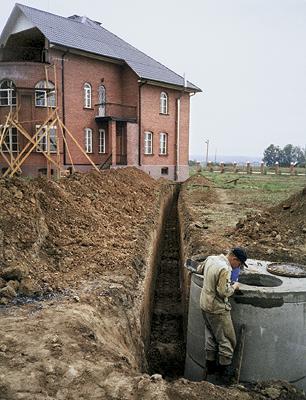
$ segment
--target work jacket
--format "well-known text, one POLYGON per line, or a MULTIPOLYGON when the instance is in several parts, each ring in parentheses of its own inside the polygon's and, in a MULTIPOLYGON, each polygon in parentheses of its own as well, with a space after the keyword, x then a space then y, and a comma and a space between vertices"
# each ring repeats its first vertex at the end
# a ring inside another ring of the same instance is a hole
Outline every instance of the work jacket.
POLYGON ((231 284, 231 276, 232 268, 226 256, 222 255, 210 256, 202 263, 198 266, 198 272, 204 274, 203 283, 200 299, 200 306, 203 311, 215 314, 225 313, 232 309, 228 299, 234 292, 234 290, 231 284))

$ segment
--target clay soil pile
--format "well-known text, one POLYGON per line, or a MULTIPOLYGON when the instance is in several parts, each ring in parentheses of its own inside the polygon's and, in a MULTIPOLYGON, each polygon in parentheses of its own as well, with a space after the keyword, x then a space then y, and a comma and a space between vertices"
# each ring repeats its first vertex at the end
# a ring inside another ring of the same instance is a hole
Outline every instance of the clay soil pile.
POLYGON ((154 215, 158 210, 158 194, 161 187, 152 179, 135 169, 125 169, 114 172, 110 172, 102 174, 94 173, 82 175, 76 174, 59 182, 50 181, 43 178, 27 181, 21 179, 0 181, 0 206, 2 211, 0 219, 0 245, 2 278, 16 280, 17 293, 31 295, 43 295, 53 293, 62 293, 66 290, 72 290, 94 281, 101 275, 114 275, 123 270, 133 280, 137 279, 139 259, 146 246, 146 239, 154 224, 154 215))
POLYGON ((268 259, 272 259, 276 257, 284 261, 294 261, 306 265, 306 187, 303 190, 293 195, 285 201, 278 205, 262 212, 248 213, 246 217, 239 220, 233 233, 233 238, 235 237, 248 247, 252 256, 258 258, 259 255, 268 259))
POLYGON ((197 175, 188 179, 183 186, 184 190, 181 197, 181 212, 184 216, 184 229, 189 255, 198 254, 200 258, 212 254, 217 254, 226 251, 235 245, 247 246, 250 257, 274 261, 280 260, 306 264, 306 188, 295 194, 277 206, 245 213, 243 205, 239 203, 239 197, 234 188, 228 190, 217 188, 208 178, 197 175))

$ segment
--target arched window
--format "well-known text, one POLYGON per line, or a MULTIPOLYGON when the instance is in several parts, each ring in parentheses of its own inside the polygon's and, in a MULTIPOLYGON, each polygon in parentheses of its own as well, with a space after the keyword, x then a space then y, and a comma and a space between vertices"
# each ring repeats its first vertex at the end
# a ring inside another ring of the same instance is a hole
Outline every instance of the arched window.
POLYGON ((153 153, 153 133, 148 131, 144 133, 144 154, 146 154, 148 155, 153 153))
POLYGON ((5 106, 16 105, 16 88, 14 83, 10 80, 4 80, 0 82, 0 106, 5 106))
POLYGON ((84 86, 84 108, 91 108, 92 102, 92 89, 90 84, 89 83, 85 83, 84 86))
POLYGON ((54 89, 55 87, 53 83, 49 81, 49 82, 48 82, 44 80, 38 82, 35 86, 35 105, 38 107, 55 107, 56 105, 55 91, 54 89))
POLYGON ((161 92, 160 97, 160 113, 163 114, 168 114, 168 97, 167 93, 163 92, 161 92))
POLYGON ((85 128, 85 152, 88 153, 92 153, 93 151, 93 140, 92 129, 88 128, 85 128))
POLYGON ((168 141, 168 137, 167 133, 160 133, 160 145, 159 154, 162 155, 166 155, 167 153, 168 141))

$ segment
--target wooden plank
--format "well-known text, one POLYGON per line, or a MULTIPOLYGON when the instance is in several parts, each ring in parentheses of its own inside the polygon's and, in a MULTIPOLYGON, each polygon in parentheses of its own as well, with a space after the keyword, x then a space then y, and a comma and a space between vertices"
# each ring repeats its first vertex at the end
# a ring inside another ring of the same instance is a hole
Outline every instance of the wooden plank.
POLYGON ((61 131, 63 140, 66 147, 67 152, 69 157, 73 172, 75 172, 75 168, 73 162, 72 155, 71 155, 69 147, 64 133, 63 127, 60 123, 60 121, 58 117, 58 121, 61 131))
MULTIPOLYGON (((17 122, 13 120, 11 120, 11 122, 29 141, 22 150, 17 158, 18 159, 20 159, 22 156, 27 150, 30 146, 32 142, 33 144, 36 138, 41 132, 50 119, 48 116, 46 119, 35 134, 36 135, 32 136, 24 129, 22 125, 17 122)), ((51 116, 53 118, 56 114, 56 110, 55 109, 51 116)))
POLYGON ((240 380, 241 369, 243 357, 244 347, 246 332, 246 326, 242 323, 240 330, 239 338, 238 343, 236 348, 234 376, 235 383, 238 384, 240 380))
MULTIPOLYGON (((50 126, 46 128, 45 132, 40 136, 37 139, 37 135, 34 135, 35 138, 36 136, 36 140, 31 139, 32 146, 20 161, 21 156, 15 164, 14 170, 10 172, 10 177, 11 177, 15 174, 17 169, 22 165, 29 156, 32 153, 33 149, 37 148, 43 137, 47 135, 52 126, 51 124, 50 126)), ((48 160, 57 167, 59 167, 55 161, 45 152, 41 152, 47 159, 48 160)), ((38 132, 41 130, 40 128, 38 132)), ((43 128, 43 126, 40 127, 43 128)))
MULTIPOLYGON (((49 120, 51 118, 47 118, 41 126, 33 137, 29 135, 29 134, 20 124, 15 121, 11 120, 11 124, 17 128, 29 141, 21 152, 16 159, 14 163, 14 168, 10 170, 7 170, 3 176, 10 174, 10 177, 12 177, 25 161, 31 153, 34 148, 36 148, 42 139, 48 131, 48 128, 42 136, 38 137, 49 120), (22 157, 27 150, 27 154, 22 158, 22 157), (32 142, 32 146, 29 150, 29 148, 32 142)), ((49 155, 44 152, 41 153, 52 163, 57 167, 59 167, 52 157, 48 156, 49 155)), ((56 114, 56 110, 53 111, 52 116, 56 114)), ((53 125, 54 121, 51 121, 51 126, 53 125)))
POLYGON ((95 164, 91 159, 73 136, 69 130, 65 126, 61 120, 59 120, 59 121, 62 126, 66 131, 69 135, 73 141, 79 149, 85 156, 88 160, 98 172, 101 172, 95 164))

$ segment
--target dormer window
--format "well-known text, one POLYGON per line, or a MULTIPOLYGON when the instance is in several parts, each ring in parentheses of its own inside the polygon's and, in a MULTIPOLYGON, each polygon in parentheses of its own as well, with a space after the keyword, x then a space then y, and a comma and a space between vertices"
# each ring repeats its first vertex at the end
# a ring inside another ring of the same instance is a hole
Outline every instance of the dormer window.
POLYGON ((168 114, 168 97, 167 93, 163 92, 161 92, 160 97, 160 113, 163 114, 168 114))
POLYGON ((14 83, 10 80, 4 80, 0 82, 0 106, 15 106, 16 104, 16 88, 14 83))
POLYGON ((35 105, 38 107, 56 107, 55 89, 54 83, 43 80, 38 82, 35 87, 35 105))
POLYGON ((92 104, 92 89, 90 84, 89 83, 85 83, 84 86, 84 108, 91 108, 92 104))

